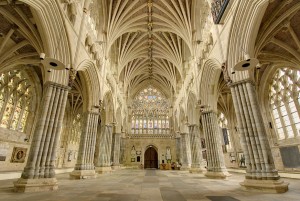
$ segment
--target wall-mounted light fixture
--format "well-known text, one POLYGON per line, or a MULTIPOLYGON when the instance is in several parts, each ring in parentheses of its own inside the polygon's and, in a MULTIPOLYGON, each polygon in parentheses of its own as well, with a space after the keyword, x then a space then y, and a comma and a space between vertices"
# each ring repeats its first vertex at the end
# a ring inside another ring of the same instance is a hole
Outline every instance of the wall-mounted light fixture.
POLYGON ((244 60, 241 61, 234 66, 232 73, 233 75, 235 72, 236 71, 243 71, 252 69, 252 68, 257 66, 259 62, 258 59, 254 58, 250 58, 249 54, 245 53, 244 56, 244 60))

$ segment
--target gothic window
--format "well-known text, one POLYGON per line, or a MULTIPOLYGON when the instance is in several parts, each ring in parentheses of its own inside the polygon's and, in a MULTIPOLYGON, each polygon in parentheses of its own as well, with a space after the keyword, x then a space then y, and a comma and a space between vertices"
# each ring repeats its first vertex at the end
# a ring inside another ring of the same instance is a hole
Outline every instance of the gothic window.
POLYGON ((136 96, 133 101, 132 108, 132 121, 134 117, 135 118, 139 119, 139 123, 138 128, 134 128, 132 125, 132 132, 137 133, 146 133, 150 134, 161 133, 169 133, 169 103, 165 96, 157 89, 150 85, 146 88, 140 91, 136 96), (140 130, 140 132, 137 131, 140 130))
POLYGON ((272 82, 270 86, 269 101, 275 126, 277 131, 277 136, 279 140, 287 139, 289 138, 293 138, 299 135, 300 131, 300 120, 299 116, 300 108, 300 98, 299 94, 300 86, 300 71, 295 69, 287 68, 279 68, 276 72, 273 78, 272 82))
POLYGON ((232 148, 231 139, 230 133, 228 127, 228 122, 224 114, 223 113, 219 113, 218 118, 219 125, 221 129, 221 133, 224 140, 224 144, 226 145, 226 149, 228 150, 232 148))
POLYGON ((32 92, 33 88, 31 83, 25 70, 13 70, 8 72, 0 74, 0 125, 1 127, 19 131, 24 132, 31 103, 32 97, 32 92))

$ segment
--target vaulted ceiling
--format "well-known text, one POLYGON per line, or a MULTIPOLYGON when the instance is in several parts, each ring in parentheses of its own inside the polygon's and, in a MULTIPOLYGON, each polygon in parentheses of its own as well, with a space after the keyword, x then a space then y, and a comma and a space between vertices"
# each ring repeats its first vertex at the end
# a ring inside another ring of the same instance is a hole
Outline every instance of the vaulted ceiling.
POLYGON ((194 3, 203 1, 187 0, 116 0, 103 0, 101 6, 105 8, 104 11, 106 20, 102 22, 105 36, 106 50, 106 55, 110 58, 112 69, 116 78, 123 84, 124 93, 134 94, 139 87, 151 84, 160 87, 164 93, 168 96, 172 93, 176 93, 177 89, 184 78, 184 63, 193 53, 193 13, 192 8, 194 3))
POLYGON ((256 54, 262 65, 262 68, 256 73, 259 81, 261 80, 263 73, 269 65, 270 67, 275 63, 282 66, 291 67, 295 67, 299 66, 300 62, 300 55, 299 51, 300 47, 300 37, 299 39, 300 31, 299 21, 300 19, 300 4, 299 0, 294 0, 282 1, 276 0, 278 1, 271 1, 265 12, 259 31, 256 42, 256 54))

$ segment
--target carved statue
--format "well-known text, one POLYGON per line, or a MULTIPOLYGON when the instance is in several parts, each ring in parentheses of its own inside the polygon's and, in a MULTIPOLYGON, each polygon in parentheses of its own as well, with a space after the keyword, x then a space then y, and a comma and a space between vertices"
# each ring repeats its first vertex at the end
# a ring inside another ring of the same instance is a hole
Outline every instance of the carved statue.
POLYGON ((73 85, 76 77, 77 71, 73 68, 71 68, 69 72, 69 81, 68 86, 72 88, 73 85))
POLYGON ((222 68, 221 66, 222 69, 225 82, 228 84, 232 83, 232 81, 229 75, 227 63, 225 62, 223 63, 222 64, 222 68))

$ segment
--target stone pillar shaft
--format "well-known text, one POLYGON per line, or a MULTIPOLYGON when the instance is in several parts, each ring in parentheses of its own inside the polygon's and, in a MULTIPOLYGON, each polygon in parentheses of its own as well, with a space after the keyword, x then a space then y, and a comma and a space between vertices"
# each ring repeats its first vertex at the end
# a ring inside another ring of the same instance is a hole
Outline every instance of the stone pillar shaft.
POLYGON ((121 136, 120 143, 120 162, 122 165, 125 161, 125 157, 126 141, 125 134, 123 131, 121 136))
POLYGON ((190 142, 188 133, 181 133, 181 140, 182 156, 182 170, 185 170, 190 169, 191 165, 191 153, 190 142))
POLYGON ((241 143, 245 158, 247 167, 246 172, 246 180, 240 184, 246 188, 254 188, 267 189, 273 192, 286 192, 288 189, 288 184, 281 181, 277 171, 275 168, 270 146, 268 141, 262 117, 258 103, 257 96, 254 85, 249 81, 243 81, 231 85, 231 90, 233 98, 234 106, 237 117, 237 120, 241 143))
POLYGON ((111 167, 112 141, 112 126, 110 125, 106 125, 101 127, 101 131, 99 135, 99 152, 97 153, 98 157, 98 161, 96 167, 96 171, 99 173, 109 172, 111 171, 111 167))
POLYGON ((22 178, 27 179, 50 178, 55 177, 54 170, 54 164, 57 145, 59 139, 59 135, 61 130, 61 126, 66 104, 68 91, 68 87, 55 84, 56 83, 47 83, 45 87, 45 92, 43 96, 40 111, 40 117, 33 137, 32 144, 29 155, 27 164, 22 174, 22 178))
POLYGON ((97 131, 97 127, 99 115, 98 113, 86 112, 84 121, 85 120, 81 136, 80 145, 78 153, 77 162, 75 166, 75 170, 94 170, 94 166, 93 162, 95 149, 96 135, 97 131))
POLYGON ((34 133, 31 147, 28 158, 27 163, 22 173, 21 177, 15 184, 15 190, 24 192, 25 191, 53 190, 57 189, 57 183, 55 177, 54 165, 56 157, 56 151, 59 141, 59 136, 61 132, 61 127, 66 106, 67 98, 69 87, 50 82, 45 83, 45 88, 41 103, 41 107, 39 109, 39 116, 36 128, 34 133), (46 181, 45 178, 52 178, 52 180, 46 181), (38 179, 43 179, 39 185, 38 179), (48 183, 47 186, 43 185, 44 183, 48 183))
POLYGON ((201 172, 201 163, 203 159, 202 154, 201 148, 200 131, 198 126, 196 125, 190 125, 189 127, 191 150, 191 165, 192 171, 190 172, 201 172))
POLYGON ((95 112, 88 112, 84 114, 84 121, 82 129, 80 144, 78 153, 77 162, 75 166, 74 171, 70 173, 70 177, 74 179, 78 179, 95 178, 94 157, 96 141, 97 127, 99 115, 99 113, 95 112))
POLYGON ((120 162, 120 154, 121 138, 121 133, 115 133, 114 136, 114 141, 113 162, 114 166, 119 166, 120 162))
POLYGON ((238 123, 240 134, 241 142, 247 164, 247 178, 256 179, 266 178, 279 179, 278 173, 275 169, 270 147, 266 137, 266 134, 261 114, 258 107, 258 103, 254 87, 251 83, 247 82, 243 82, 232 86, 231 89, 233 95, 233 99, 237 116, 238 123))
POLYGON ((228 173, 225 166, 224 157, 222 150, 220 135, 220 130, 217 121, 217 116, 215 112, 211 111, 207 111, 202 114, 202 120, 204 133, 207 147, 207 171, 206 176, 213 177, 217 177, 224 178, 229 175, 228 174, 228 173))
POLYGON ((180 137, 176 137, 175 139, 176 147, 176 159, 177 159, 179 163, 180 161, 181 163, 182 159, 181 149, 182 151, 181 146, 181 138, 180 137))

